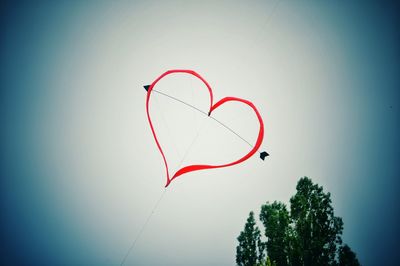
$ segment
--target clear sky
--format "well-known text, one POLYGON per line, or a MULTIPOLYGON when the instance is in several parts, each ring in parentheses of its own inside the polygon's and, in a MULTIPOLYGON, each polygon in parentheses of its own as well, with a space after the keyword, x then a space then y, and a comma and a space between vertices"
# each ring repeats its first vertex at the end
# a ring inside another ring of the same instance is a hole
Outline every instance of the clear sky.
MULTIPOLYGON (((52 264, 56 263, 77 264, 118 265, 164 190, 165 178, 164 164, 151 135, 145 111, 145 92, 142 86, 150 83, 166 70, 177 68, 194 69, 213 86, 215 100, 231 95, 255 102, 264 119, 266 130, 263 148, 271 154, 264 163, 256 155, 244 163, 230 168, 191 173, 180 177, 171 184, 126 261, 126 265, 235 265, 236 239, 250 211, 259 212, 262 203, 276 200, 288 202, 300 177, 307 176, 331 193, 336 215, 344 220, 343 240, 355 251, 362 265, 393 265, 398 264, 400 211, 399 204, 399 136, 400 40, 399 9, 395 4, 360 1, 283 1, 162 1, 158 2, 110 1, 46 1, 2 3, 0 8, 1 154, 0 204, 1 208, 1 257, 15 263, 52 264)), ((247 151, 249 147, 210 119, 164 97, 153 95, 151 111, 173 172, 182 164, 222 162, 233 159, 247 151)), ((160 83, 160 90, 189 102, 206 111, 209 107, 205 89, 196 79, 178 74, 160 83)), ((253 114, 243 106, 233 103, 214 115, 253 143, 257 133, 257 125, 253 114)))

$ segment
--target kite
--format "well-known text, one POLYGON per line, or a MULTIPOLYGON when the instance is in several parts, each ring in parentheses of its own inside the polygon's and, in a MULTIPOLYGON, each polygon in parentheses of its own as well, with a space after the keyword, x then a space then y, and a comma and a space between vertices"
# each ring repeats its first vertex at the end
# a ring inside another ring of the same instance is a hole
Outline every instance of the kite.
MULTIPOLYGON (((262 117, 254 104, 247 100, 235 97, 227 97, 223 98, 217 102, 213 104, 213 94, 212 89, 208 82, 201 76, 193 70, 188 70, 176 69, 167 71, 161 75, 149 85, 145 85, 144 87, 147 92, 146 101, 146 109, 148 121, 155 141, 164 161, 166 172, 167 181, 165 187, 168 187, 171 182, 176 178, 182 175, 190 172, 209 169, 222 168, 232 166, 244 162, 256 153, 262 144, 264 136, 264 125, 262 117), (198 109, 178 99, 163 93, 159 92, 154 89, 158 82, 165 77, 176 73, 183 73, 191 75, 201 80, 209 92, 210 105, 208 113, 198 110, 212 118, 211 113, 215 112, 225 104, 231 102, 237 102, 249 106, 254 112, 258 120, 259 126, 258 136, 254 145, 252 145, 231 129, 219 121, 213 118, 215 120, 246 142, 252 147, 250 151, 239 159, 229 163, 217 165, 208 165, 198 164, 185 166, 177 170, 171 177, 169 171, 167 160, 156 134, 149 111, 150 98, 153 91, 157 92, 181 102, 196 109, 198 109)), ((260 157, 263 161, 269 155, 266 151, 260 152, 260 157)))

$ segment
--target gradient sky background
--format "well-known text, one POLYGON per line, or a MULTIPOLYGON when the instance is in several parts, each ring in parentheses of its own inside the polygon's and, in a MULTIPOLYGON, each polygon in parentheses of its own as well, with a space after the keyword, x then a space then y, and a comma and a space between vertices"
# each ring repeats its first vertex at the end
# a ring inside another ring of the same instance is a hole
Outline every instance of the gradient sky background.
MULTIPOLYGON (((399 136, 400 40, 399 9, 395 4, 360 1, 209 1, 163 1, 159 2, 107 1, 12 1, 0 5, 1 99, 1 179, 0 188, 2 260, 9 263, 118 265, 164 189, 165 179, 164 167, 148 126, 145 110, 145 92, 142 87, 168 69, 183 68, 196 70, 212 85, 216 100, 226 96, 235 96, 251 100, 256 104, 264 119, 266 130, 263 147, 272 155, 264 162, 255 157, 236 167, 192 173, 181 177, 172 183, 126 262, 133 265, 235 265, 236 238, 243 227, 249 211, 259 212, 262 203, 277 200, 288 202, 300 177, 307 176, 331 193, 336 215, 344 220, 344 240, 357 254, 362 265, 393 265, 398 264, 400 211, 399 204, 399 136)), ((155 95, 151 110, 172 169, 176 170, 185 150, 189 150, 183 164, 198 162, 221 162, 240 156, 248 147, 220 126, 181 105, 155 95), (195 144, 188 148, 199 131, 195 144)), ((159 89, 208 110, 207 93, 197 80, 184 75, 178 75, 161 82, 159 89)), ((257 127, 253 114, 246 108, 232 104, 214 115, 253 142, 257 127)))

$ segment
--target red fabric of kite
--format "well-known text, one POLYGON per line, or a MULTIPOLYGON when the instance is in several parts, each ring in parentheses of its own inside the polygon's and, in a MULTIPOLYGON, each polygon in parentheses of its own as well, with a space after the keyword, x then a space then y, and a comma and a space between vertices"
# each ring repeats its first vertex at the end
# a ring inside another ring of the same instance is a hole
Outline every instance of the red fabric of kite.
POLYGON ((263 140, 264 134, 264 126, 262 118, 260 114, 257 109, 253 103, 247 100, 235 97, 226 97, 217 102, 218 103, 213 104, 213 95, 211 87, 206 80, 193 70, 170 70, 161 75, 157 79, 153 81, 147 91, 146 104, 146 110, 148 119, 152 133, 156 142, 158 148, 163 158, 166 170, 167 178, 167 182, 165 186, 166 187, 177 177, 190 172, 201 170, 227 167, 235 165, 245 161, 255 154, 261 145, 263 140), (220 165, 192 165, 186 166, 180 169, 170 178, 167 160, 164 153, 162 148, 157 138, 156 132, 155 132, 149 112, 149 102, 152 90, 159 81, 166 76, 175 73, 184 73, 192 75, 200 79, 206 86, 209 92, 210 96, 210 103, 209 116, 214 111, 219 108, 224 104, 228 102, 239 102, 244 104, 252 108, 256 115, 258 119, 259 123, 259 131, 257 139, 255 144, 249 152, 239 159, 235 161, 228 163, 220 165))

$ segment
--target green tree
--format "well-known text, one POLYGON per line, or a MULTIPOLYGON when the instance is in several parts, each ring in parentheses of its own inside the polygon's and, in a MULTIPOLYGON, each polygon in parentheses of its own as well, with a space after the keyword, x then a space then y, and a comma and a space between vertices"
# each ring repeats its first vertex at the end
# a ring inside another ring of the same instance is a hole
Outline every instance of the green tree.
POLYGON ((236 263, 241 266, 254 266, 262 263, 264 255, 264 245, 261 240, 261 235, 260 231, 256 225, 256 222, 254 218, 254 213, 251 211, 245 225, 244 231, 241 232, 237 239, 240 242, 236 249, 236 263))
POLYGON ((340 247, 339 252, 339 266, 359 266, 360 264, 357 258, 356 259, 356 255, 350 248, 346 243, 344 246, 340 247))
POLYGON ((279 203, 275 201, 271 205, 268 202, 261 207, 260 219, 263 224, 265 228, 265 235, 267 239, 266 245, 268 256, 272 262, 279 266, 284 266, 289 265, 289 221, 290 223, 289 213, 283 203, 279 203))
POLYGON ((263 266, 276 266, 276 263, 271 262, 271 260, 269 256, 268 255, 264 263, 260 265, 263 266))
POLYGON ((292 252, 301 256, 297 258, 292 259, 301 265, 333 265, 336 263, 335 258, 338 244, 342 243, 341 236, 343 228, 343 223, 341 217, 335 217, 330 197, 330 193, 324 193, 323 188, 313 183, 307 176, 299 180, 296 187, 297 193, 290 199, 291 207, 291 217, 295 232, 293 247, 300 250, 292 252))
POLYGON ((262 243, 259 230, 255 225, 253 212, 251 212, 247 221, 244 232, 240 233, 236 259, 238 265, 268 265, 285 266, 290 265, 299 266, 328 265, 351 266, 360 265, 355 254, 347 245, 341 246, 342 242, 343 223, 341 218, 334 215, 330 194, 324 192, 322 187, 315 184, 307 177, 303 177, 297 182, 296 193, 290 200, 290 211, 288 211, 285 204, 279 202, 267 203, 262 205, 259 217, 265 228, 266 243, 262 243), (264 249, 266 249, 267 257, 263 261, 264 249))

